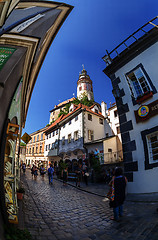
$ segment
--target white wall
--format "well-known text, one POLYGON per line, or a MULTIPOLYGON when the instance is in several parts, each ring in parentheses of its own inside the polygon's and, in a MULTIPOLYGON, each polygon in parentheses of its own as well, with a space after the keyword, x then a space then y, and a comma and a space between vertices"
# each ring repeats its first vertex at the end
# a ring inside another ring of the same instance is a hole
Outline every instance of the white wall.
POLYGON ((94 114, 92 114, 89 112, 85 112, 84 119, 84 123, 85 139, 84 137, 85 142, 90 142, 91 140, 88 140, 88 130, 92 130, 94 133, 94 138, 93 140, 97 140, 102 138, 105 137, 104 124, 104 120, 103 118, 98 116, 94 114), (88 114, 91 114, 92 116, 92 121, 88 120, 88 114), (99 118, 102 118, 103 120, 103 125, 99 123, 99 118))
MULTIPOLYGON (((127 120, 128 121, 132 119, 133 129, 130 133, 131 141, 135 139, 137 150, 132 152, 134 161, 138 161, 138 172, 134 172, 134 183, 128 183, 128 191, 131 192, 141 193, 150 192, 158 192, 158 168, 156 168, 145 170, 145 166, 144 163, 145 159, 144 152, 144 148, 140 132, 146 129, 149 129, 153 127, 158 125, 158 115, 155 116, 146 121, 140 123, 136 123, 134 112, 134 110, 139 110, 137 109, 141 106, 137 104, 134 107, 131 98, 131 93, 126 79, 125 74, 130 71, 134 68, 141 63, 149 76, 153 84, 158 91, 158 68, 157 64, 158 60, 158 43, 156 43, 143 52, 121 68, 115 73, 116 77, 120 77, 121 81, 119 85, 120 89, 124 88, 125 94, 123 98, 123 104, 129 103, 128 104, 130 110, 127 114, 126 112, 127 120)), ((158 95, 156 92, 153 97, 149 99, 145 102, 142 103, 147 106, 149 103, 153 102, 158 99, 158 95)))
POLYGON ((49 150, 47 146, 47 152, 46 149, 46 145, 49 145, 50 144, 52 148, 52 143, 55 143, 56 139, 57 141, 59 137, 59 131, 58 129, 58 133, 56 136, 56 131, 55 129, 55 134, 53 137, 53 131, 52 129, 51 136, 50 138, 48 133, 48 140, 46 135, 45 140, 45 145, 44 152, 44 156, 48 156, 49 150))
POLYGON ((76 121, 75 122, 75 117, 71 120, 71 124, 69 126, 69 122, 65 124, 65 128, 63 128, 63 125, 61 128, 60 135, 60 139, 61 141, 64 136, 67 141, 68 138, 68 136, 70 133, 73 140, 74 136, 74 132, 77 131, 79 132, 79 138, 82 137, 83 137, 82 126, 82 114, 81 112, 78 116, 78 120, 76 121))

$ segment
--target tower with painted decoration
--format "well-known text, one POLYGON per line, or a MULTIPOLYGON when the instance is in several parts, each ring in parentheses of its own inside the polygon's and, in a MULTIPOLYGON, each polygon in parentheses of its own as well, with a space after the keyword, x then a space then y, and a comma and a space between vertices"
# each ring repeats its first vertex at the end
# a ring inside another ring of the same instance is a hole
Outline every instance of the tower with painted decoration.
POLYGON ((84 69, 84 65, 82 71, 79 75, 79 78, 77 82, 77 97, 78 99, 82 99, 85 95, 86 96, 88 97, 88 100, 94 100, 94 96, 93 92, 92 81, 87 73, 88 72, 84 69))

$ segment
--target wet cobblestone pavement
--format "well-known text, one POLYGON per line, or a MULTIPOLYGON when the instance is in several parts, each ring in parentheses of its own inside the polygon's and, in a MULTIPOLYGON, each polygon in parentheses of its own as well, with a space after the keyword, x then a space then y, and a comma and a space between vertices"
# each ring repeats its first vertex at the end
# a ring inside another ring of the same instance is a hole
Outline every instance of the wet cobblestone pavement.
MULTIPOLYGON (((158 240, 158 213, 155 211, 158 206, 158 202, 138 202, 126 201, 124 205, 124 216, 119 222, 115 222, 109 219, 113 214, 112 209, 110 209, 106 198, 82 191, 69 185, 63 186, 62 182, 54 179, 53 181, 53 185, 49 185, 47 175, 43 180, 41 176, 37 176, 37 180, 33 179, 28 169, 26 174, 22 176, 22 183, 26 191, 23 202, 24 224, 23 222, 24 227, 28 229, 32 235, 34 240, 96 240, 123 240, 127 239, 142 240, 158 240)), ((104 195, 107 189, 106 185, 99 185, 98 183, 99 194, 104 195)), ((91 184, 89 188, 85 187, 84 189, 95 192, 96 186, 91 184)))

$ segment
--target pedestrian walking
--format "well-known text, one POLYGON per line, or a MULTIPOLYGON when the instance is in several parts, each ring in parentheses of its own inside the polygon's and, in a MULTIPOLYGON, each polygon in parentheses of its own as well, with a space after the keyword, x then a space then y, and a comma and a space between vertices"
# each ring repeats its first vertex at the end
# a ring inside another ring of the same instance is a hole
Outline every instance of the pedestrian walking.
POLYGON ((77 178, 76 179, 76 186, 79 187, 80 187, 80 185, 82 177, 82 173, 83 173, 82 169, 82 165, 83 164, 79 163, 77 168, 76 171, 77 178))
POLYGON ((82 170, 83 168, 83 173, 85 184, 88 185, 88 176, 89 178, 88 168, 85 162, 83 164, 82 170))
POLYGON ((114 175, 110 183, 109 182, 110 189, 108 194, 107 195, 107 196, 110 200, 110 207, 114 208, 113 209, 113 212, 114 216, 110 219, 113 220, 118 221, 120 216, 121 218, 123 215, 123 205, 125 198, 125 187, 126 189, 127 180, 125 176, 123 176, 123 172, 122 168, 119 167, 115 169, 114 175))
POLYGON ((68 168, 64 168, 62 171, 63 184, 64 186, 67 185, 68 175, 68 168))
POLYGON ((50 168, 49 166, 48 170, 49 184, 53 184, 53 177, 54 169, 52 164, 50 164, 50 168))
POLYGON ((31 169, 32 179, 34 175, 34 164, 31 169))
POLYGON ((23 173, 25 173, 26 169, 26 164, 24 162, 22 165, 23 173))
POLYGON ((34 172, 34 178, 36 181, 38 174, 38 170, 36 166, 35 165, 33 170, 34 172))
POLYGON ((43 165, 42 165, 40 169, 41 176, 44 178, 45 173, 45 169, 43 165))

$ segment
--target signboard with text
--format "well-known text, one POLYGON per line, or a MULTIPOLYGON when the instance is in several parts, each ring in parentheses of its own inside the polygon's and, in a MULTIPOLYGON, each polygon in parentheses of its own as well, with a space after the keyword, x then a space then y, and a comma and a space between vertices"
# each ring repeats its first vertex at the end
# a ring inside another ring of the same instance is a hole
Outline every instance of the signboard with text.
POLYGON ((137 123, 142 122, 149 119, 150 118, 158 114, 158 100, 155 101, 147 105, 144 105, 140 106, 140 108, 138 110, 134 111, 136 120, 137 123))
POLYGON ((1 70, 11 56, 15 51, 17 49, 14 48, 0 47, 0 70, 1 70))

